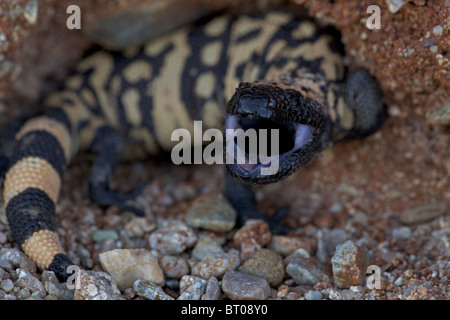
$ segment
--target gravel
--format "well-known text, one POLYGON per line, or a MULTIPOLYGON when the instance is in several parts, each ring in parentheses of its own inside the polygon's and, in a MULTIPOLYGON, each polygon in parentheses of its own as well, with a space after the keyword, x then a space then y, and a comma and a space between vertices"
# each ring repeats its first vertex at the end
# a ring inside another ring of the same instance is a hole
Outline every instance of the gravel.
POLYGON ((180 257, 165 255, 160 260, 160 265, 164 272, 164 274, 167 278, 174 279, 178 279, 182 277, 183 276, 188 274, 190 270, 189 266, 185 259, 181 257, 180 257))
POLYGON ((205 197, 198 200, 193 204, 188 213, 186 219, 186 224, 191 227, 198 228, 219 232, 229 232, 235 225, 237 215, 236 211, 223 196, 208 196, 210 197, 205 197))
POLYGON ((221 296, 221 291, 219 281, 214 277, 210 277, 208 281, 206 289, 204 294, 201 299, 204 300, 219 300, 221 296))
MULTIPOLYGON (((60 284, 52 272, 39 273, 34 263, 16 248, 0 248, 0 299, 15 300, 128 299, 174 300, 260 299, 349 300, 374 299, 448 299, 449 295, 450 253, 446 240, 450 234, 450 219, 439 214, 432 220, 420 220, 408 225, 395 224, 385 235, 389 241, 374 247, 375 239, 368 235, 361 236, 357 228, 344 229, 324 227, 298 228, 286 236, 272 235, 265 222, 254 219, 241 227, 227 232, 188 227, 181 216, 174 219, 152 221, 148 218, 129 217, 126 233, 115 227, 122 220, 118 218, 104 230, 115 230, 118 239, 106 238, 102 240, 90 238, 99 252, 94 254, 84 246, 77 250, 91 260, 97 271, 103 269, 105 272, 87 270, 80 273, 80 287, 70 290, 66 284, 60 284), (381 289, 372 289, 363 281, 370 274, 366 273, 369 264, 379 266, 381 271, 381 289), (107 247, 125 246, 146 246, 142 249, 115 249, 103 251, 107 247), (425 250, 423 255, 410 254, 416 244, 425 250), (429 253, 433 253, 437 259, 429 260, 429 253), (141 229, 136 222, 142 222, 141 229)), ((432 206, 422 206, 419 212, 423 210, 432 206)), ((7 234, 8 230, 0 229, 7 234)))
POLYGON ((116 249, 99 254, 99 258, 103 269, 109 273, 116 283, 119 289, 123 291, 128 288, 131 288, 134 282, 139 279, 150 281, 158 285, 163 286, 165 280, 162 269, 160 268, 157 257, 153 256, 150 251, 143 249, 116 249))
POLYGON ((320 300, 322 299, 322 295, 320 291, 312 290, 305 292, 305 299, 308 300, 320 300))
POLYGON ((224 251, 221 245, 214 239, 208 236, 204 236, 199 239, 194 248, 192 252, 193 257, 194 257, 199 260, 201 260, 209 253, 223 253, 224 251))
POLYGON ((121 295, 120 291, 115 283, 112 279, 110 275, 104 272, 86 271, 82 270, 79 274, 80 280, 79 286, 75 286, 74 296, 74 300, 120 300, 124 299, 121 295))
POLYGON ((205 279, 209 279, 212 275, 217 278, 221 278, 227 271, 236 269, 239 265, 240 261, 238 255, 234 253, 210 253, 205 256, 202 260, 193 267, 192 272, 193 275, 199 276, 205 279))
POLYGON ((138 280, 133 284, 133 288, 136 294, 139 296, 149 300, 174 300, 173 298, 165 293, 161 287, 154 284, 153 283, 142 280, 138 280))
POLYGON ((233 300, 262 300, 266 299, 269 295, 270 291, 270 287, 266 280, 260 277, 252 275, 237 271, 228 271, 224 276, 222 282, 222 289, 227 297, 233 300))
POLYGON ((401 222, 408 225, 418 223, 426 222, 434 219, 439 217, 444 214, 447 210, 447 204, 444 202, 434 202, 429 204, 425 205, 419 207, 409 208, 405 210, 400 214, 400 218, 401 222))
POLYGON ((284 277, 285 270, 283 262, 281 258, 278 254, 271 250, 267 249, 261 249, 251 258, 246 261, 240 266, 239 265, 238 271, 258 276, 264 278, 273 287, 278 286, 282 281, 284 277))
POLYGON ((330 280, 328 276, 319 265, 318 261, 300 256, 290 259, 286 267, 286 273, 294 279, 297 284, 302 285, 314 285, 322 281, 328 281, 330 280))
POLYGON ((186 289, 177 299, 178 300, 200 300, 202 296, 205 291, 206 287, 205 281, 197 281, 186 289))
POLYGON ((358 246, 353 241, 349 240, 337 246, 335 254, 331 259, 333 274, 333 279, 338 288, 346 288, 353 286, 362 285, 366 274, 368 263, 368 259, 366 249, 362 246, 358 246))
POLYGON ((159 220, 158 227, 149 237, 150 247, 157 250, 163 254, 177 254, 183 252, 188 248, 194 246, 197 241, 197 237, 194 231, 182 221, 176 220, 159 220))

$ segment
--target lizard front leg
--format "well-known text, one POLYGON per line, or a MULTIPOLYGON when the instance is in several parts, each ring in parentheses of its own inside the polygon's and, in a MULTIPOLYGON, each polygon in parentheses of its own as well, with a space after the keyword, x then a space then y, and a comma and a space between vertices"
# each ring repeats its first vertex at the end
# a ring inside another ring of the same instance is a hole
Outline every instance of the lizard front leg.
POLYGON ((104 125, 97 129, 96 135, 92 144, 91 149, 97 156, 91 170, 89 182, 89 192, 92 201, 105 206, 115 206, 123 210, 133 212, 139 216, 143 216, 144 212, 137 208, 126 203, 128 200, 132 199, 142 191, 146 183, 140 183, 131 193, 122 193, 111 190, 110 183, 115 169, 120 160, 120 157, 123 151, 124 145, 120 136, 116 130, 110 126, 104 125))
POLYGON ((251 185, 242 184, 233 179, 228 172, 225 172, 225 192, 226 196, 232 205, 236 210, 238 214, 237 221, 240 226, 250 219, 260 219, 268 223, 270 229, 273 234, 287 234, 290 230, 284 227, 279 224, 280 221, 286 214, 288 210, 282 209, 275 214, 274 217, 270 218, 259 210, 253 189, 251 185))

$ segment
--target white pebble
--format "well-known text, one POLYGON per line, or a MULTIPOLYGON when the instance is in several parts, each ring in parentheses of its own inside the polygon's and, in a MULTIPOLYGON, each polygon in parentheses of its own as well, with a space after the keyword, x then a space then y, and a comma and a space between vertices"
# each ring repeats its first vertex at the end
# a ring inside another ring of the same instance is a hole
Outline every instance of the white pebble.
POLYGON ((395 13, 402 7, 406 4, 405 3, 403 0, 386 0, 387 4, 388 4, 388 8, 390 12, 395 13))
POLYGON ((438 35, 436 36, 440 36, 443 32, 443 30, 442 26, 438 25, 434 27, 433 30, 433 34, 438 35))

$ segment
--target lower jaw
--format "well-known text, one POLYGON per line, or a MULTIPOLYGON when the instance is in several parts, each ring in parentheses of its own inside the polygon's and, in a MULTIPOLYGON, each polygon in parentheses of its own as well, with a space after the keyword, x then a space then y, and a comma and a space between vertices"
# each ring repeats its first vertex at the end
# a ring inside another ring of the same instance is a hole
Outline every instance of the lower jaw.
POLYGON ((260 175, 257 171, 255 172, 243 171, 234 164, 227 164, 226 167, 228 172, 232 177, 235 180, 243 184, 248 184, 252 185, 259 184, 268 184, 273 183, 281 179, 274 175, 260 175))

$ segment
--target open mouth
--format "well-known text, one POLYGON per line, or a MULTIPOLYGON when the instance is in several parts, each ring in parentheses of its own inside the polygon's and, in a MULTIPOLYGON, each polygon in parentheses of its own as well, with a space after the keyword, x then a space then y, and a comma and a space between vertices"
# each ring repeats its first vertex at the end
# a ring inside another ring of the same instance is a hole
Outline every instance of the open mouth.
POLYGON ((311 126, 303 124, 286 122, 277 122, 266 118, 266 117, 249 113, 242 113, 238 114, 230 114, 227 118, 225 128, 234 130, 233 141, 228 143, 233 143, 232 148, 227 148, 227 156, 232 157, 234 161, 235 168, 243 175, 251 175, 257 173, 259 169, 269 167, 276 162, 279 164, 288 156, 304 147, 311 141, 313 130, 311 126), (248 133, 250 129, 254 130, 253 136, 248 133), (253 140, 256 135, 257 140, 253 140))
POLYGON ((313 99, 304 96, 300 91, 290 88, 283 88, 274 82, 259 82, 251 83, 240 83, 234 94, 227 105, 226 134, 226 167, 230 175, 236 180, 245 184, 266 184, 278 181, 287 177, 294 172, 302 165, 313 159, 323 148, 320 137, 329 129, 323 109, 323 106, 313 99))

